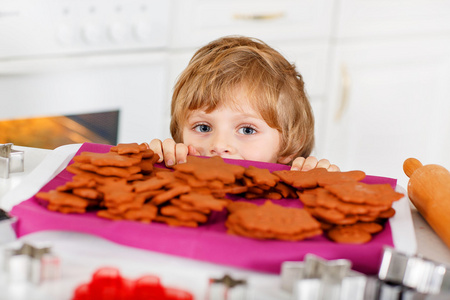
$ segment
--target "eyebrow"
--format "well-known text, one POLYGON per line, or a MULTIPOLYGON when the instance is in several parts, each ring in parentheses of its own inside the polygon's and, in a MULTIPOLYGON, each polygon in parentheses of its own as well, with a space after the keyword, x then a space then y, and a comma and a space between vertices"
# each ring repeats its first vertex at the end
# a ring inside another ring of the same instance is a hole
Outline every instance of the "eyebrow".
MULTIPOLYGON (((244 111, 234 110, 235 111, 240 114, 241 117, 248 117, 258 119, 263 119, 262 116, 261 116, 257 114, 251 114, 244 111)), ((193 110, 189 113, 188 117, 190 117, 194 115, 199 116, 207 116, 211 114, 212 113, 207 113, 203 110, 199 110, 201 109, 197 110, 193 110)))

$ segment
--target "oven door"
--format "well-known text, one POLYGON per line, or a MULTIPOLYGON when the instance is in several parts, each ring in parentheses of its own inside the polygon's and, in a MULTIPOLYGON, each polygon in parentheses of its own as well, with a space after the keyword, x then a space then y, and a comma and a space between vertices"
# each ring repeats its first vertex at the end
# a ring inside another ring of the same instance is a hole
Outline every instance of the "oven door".
POLYGON ((144 142, 154 138, 165 138, 169 136, 169 120, 170 98, 167 80, 168 76, 168 58, 166 53, 140 51, 142 52, 123 52, 115 54, 67 56, 33 59, 9 60, 0 60, 0 92, 2 106, 0 110, 0 120, 5 120, 51 116, 86 114, 109 111, 118 111, 118 129, 117 138, 118 142, 144 142))

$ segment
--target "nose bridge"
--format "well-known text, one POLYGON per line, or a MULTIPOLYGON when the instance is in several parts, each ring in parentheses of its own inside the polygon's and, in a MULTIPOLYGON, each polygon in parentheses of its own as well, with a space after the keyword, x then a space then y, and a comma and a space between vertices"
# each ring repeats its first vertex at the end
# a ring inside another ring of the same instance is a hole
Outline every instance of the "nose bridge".
POLYGON ((211 140, 210 151, 213 154, 217 154, 219 155, 223 153, 231 153, 233 148, 231 144, 231 138, 226 134, 223 132, 215 132, 211 140))

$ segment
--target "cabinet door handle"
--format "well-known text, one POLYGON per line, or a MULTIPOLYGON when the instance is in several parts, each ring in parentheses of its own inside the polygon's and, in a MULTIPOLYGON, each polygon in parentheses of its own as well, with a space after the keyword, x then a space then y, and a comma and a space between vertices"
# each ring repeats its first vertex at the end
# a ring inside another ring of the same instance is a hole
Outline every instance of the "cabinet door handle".
POLYGON ((233 15, 233 18, 237 20, 259 20, 257 21, 264 20, 262 21, 271 20, 280 19, 284 17, 286 13, 282 12, 274 12, 276 13, 258 14, 253 14, 237 13, 233 15))
POLYGON ((342 88, 341 98, 339 108, 336 113, 335 118, 336 121, 340 121, 348 105, 349 100, 349 96, 351 85, 351 81, 350 76, 348 72, 347 66, 344 63, 341 68, 342 88))

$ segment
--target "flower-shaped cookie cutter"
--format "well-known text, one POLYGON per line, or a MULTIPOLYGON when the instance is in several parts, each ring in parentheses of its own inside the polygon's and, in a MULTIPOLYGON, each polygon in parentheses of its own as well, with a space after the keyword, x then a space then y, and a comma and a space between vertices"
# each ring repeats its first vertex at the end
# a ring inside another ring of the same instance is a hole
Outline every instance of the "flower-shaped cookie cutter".
POLYGON ((6 144, 0 144, 0 178, 5 178, 5 179, 9 178, 9 173, 20 172, 24 172, 24 152, 12 149, 13 143, 8 143, 6 144))
POLYGON ((34 245, 27 243, 14 243, 5 248, 4 253, 4 262, 3 266, 4 270, 7 274, 8 279, 12 282, 21 281, 26 281, 38 284, 44 281, 49 280, 58 279, 60 276, 60 258, 51 252, 51 246, 47 244, 34 245))
POLYGON ((430 260, 419 255, 409 255, 398 251, 390 247, 384 247, 383 256, 378 275, 379 279, 385 282, 398 285, 402 285, 423 294, 435 295, 440 294, 447 294, 450 299, 450 266, 430 260))
POLYGON ((248 297, 246 296, 247 290, 247 281, 243 279, 233 279, 230 275, 226 274, 221 278, 210 278, 209 281, 208 292, 207 290, 206 300, 244 300, 248 297))

